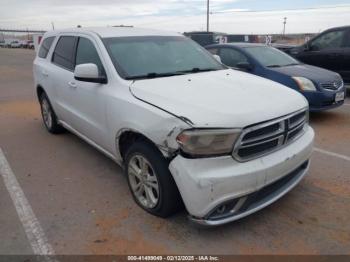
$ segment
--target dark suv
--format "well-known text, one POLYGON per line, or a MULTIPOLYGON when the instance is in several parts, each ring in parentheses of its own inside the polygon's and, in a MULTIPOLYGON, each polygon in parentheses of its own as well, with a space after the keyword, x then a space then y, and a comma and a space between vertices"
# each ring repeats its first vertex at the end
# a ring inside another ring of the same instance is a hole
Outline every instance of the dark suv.
POLYGON ((293 48, 289 53, 296 58, 304 63, 321 67, 337 72, 341 75, 346 85, 350 87, 350 25, 345 27, 333 28, 325 31, 315 37, 303 45, 298 47, 293 48))

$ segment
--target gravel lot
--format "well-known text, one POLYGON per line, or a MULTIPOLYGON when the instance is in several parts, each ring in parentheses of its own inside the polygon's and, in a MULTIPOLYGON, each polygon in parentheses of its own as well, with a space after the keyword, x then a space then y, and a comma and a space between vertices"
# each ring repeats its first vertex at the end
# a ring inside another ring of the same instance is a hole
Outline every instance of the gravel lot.
MULTIPOLYGON (((316 132, 315 151, 313 155, 309 175, 292 191, 278 202, 261 211, 242 220, 217 228, 199 228, 188 222, 185 211, 165 220, 151 216, 140 209, 133 201, 121 168, 89 145, 70 133, 54 136, 47 133, 43 126, 33 85, 32 66, 35 51, 18 49, 0 49, 0 146, 49 242, 57 254, 239 254, 350 254, 350 102, 349 93, 344 106, 329 112, 312 114, 310 121, 316 132)), ((0 179, 0 254, 32 254, 32 249, 3 179, 0 179)))

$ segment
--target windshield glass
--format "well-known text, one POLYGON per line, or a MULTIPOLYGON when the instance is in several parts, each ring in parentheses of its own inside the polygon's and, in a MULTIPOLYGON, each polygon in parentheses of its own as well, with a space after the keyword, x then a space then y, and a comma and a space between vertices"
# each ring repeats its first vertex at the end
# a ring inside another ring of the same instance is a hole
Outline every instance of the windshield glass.
POLYGON ((300 64, 298 61, 285 53, 277 49, 266 46, 261 46, 257 47, 247 47, 244 49, 264 66, 269 67, 280 67, 292 65, 300 64))
POLYGON ((191 40, 180 36, 141 36, 139 37, 123 37, 107 38, 103 39, 105 45, 119 74, 125 79, 148 78, 176 75, 188 73, 197 73, 203 71, 208 71, 225 69, 225 67, 218 62, 207 51, 191 40))

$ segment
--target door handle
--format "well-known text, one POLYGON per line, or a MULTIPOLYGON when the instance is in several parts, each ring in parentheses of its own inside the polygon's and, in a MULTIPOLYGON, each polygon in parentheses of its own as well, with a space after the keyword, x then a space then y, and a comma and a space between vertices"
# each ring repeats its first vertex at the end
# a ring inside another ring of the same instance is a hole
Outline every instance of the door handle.
POLYGON ((74 82, 70 81, 69 83, 68 81, 68 85, 73 88, 77 88, 77 84, 74 82))

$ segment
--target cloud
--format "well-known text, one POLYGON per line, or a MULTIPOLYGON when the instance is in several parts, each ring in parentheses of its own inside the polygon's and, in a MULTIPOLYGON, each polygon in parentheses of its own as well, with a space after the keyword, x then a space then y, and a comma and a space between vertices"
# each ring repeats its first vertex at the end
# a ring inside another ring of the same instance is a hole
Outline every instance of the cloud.
MULTIPOLYGON (((102 26, 124 24, 150 28, 170 30, 181 32, 195 30, 204 30, 206 26, 206 2, 202 0, 134 0, 130 1, 122 0, 38 0, 18 1, 0 0, 0 27, 15 28, 28 28, 49 30, 53 21, 56 28, 74 27, 79 24, 83 26, 102 26)), ((251 13, 237 11, 250 11, 246 9, 237 8, 241 0, 210 0, 211 11, 210 20, 211 30, 224 32, 250 34, 248 33, 260 34, 281 33, 283 17, 288 17, 287 26, 287 33, 312 32, 317 32, 331 27, 350 24, 350 5, 335 6, 329 5, 329 9, 276 11, 251 13)))

